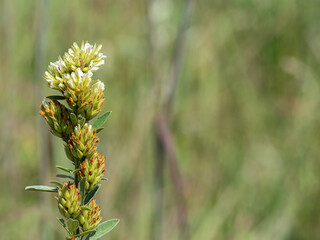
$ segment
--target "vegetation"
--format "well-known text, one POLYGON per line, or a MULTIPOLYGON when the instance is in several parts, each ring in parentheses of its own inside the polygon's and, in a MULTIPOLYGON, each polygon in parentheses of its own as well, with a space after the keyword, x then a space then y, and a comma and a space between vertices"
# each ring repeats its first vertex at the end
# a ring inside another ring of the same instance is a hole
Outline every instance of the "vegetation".
MULTIPOLYGON (((244 240, 257 239, 302 240, 319 239, 320 157, 319 72, 319 24, 320 9, 315 1, 270 0, 266 1, 248 0, 202 0, 196 1, 186 34, 179 78, 168 123, 174 139, 178 165, 182 179, 187 213, 189 240, 229 239, 244 240)), ((106 84, 107 96, 101 111, 115 110, 104 131, 100 133, 99 151, 108 154, 106 160, 108 182, 100 189, 96 199, 105 217, 121 219, 121 224, 104 238, 118 240, 154 240, 153 221, 155 194, 162 191, 155 191, 154 167, 156 155, 154 117, 159 98, 155 90, 155 78, 160 89, 166 89, 168 72, 172 62, 172 55, 185 4, 182 0, 127 1, 79 0, 33 1, 5 0, 0 2, 1 22, 0 33, 0 123, 2 127, 0 133, 0 225, 1 239, 64 239, 65 231, 53 220, 58 213, 55 200, 44 194, 38 195, 23 191, 25 185, 44 184, 62 171, 53 171, 55 165, 62 165, 67 161, 59 140, 47 136, 47 127, 38 113, 38 104, 44 96, 53 95, 55 91, 47 89, 43 76, 46 66, 74 42, 80 39, 102 43, 108 64, 94 75, 106 84), (51 154, 51 161, 44 161, 41 150, 51 154), (52 169, 45 173, 38 169, 52 169), (154 20, 149 24, 149 16, 154 20)), ((162 221, 162 239, 180 240, 177 212, 178 207, 168 161, 165 161, 162 181, 163 206, 160 210, 162 221)))
POLYGON ((72 47, 64 54, 63 58, 59 57, 58 61, 52 63, 48 66, 48 70, 45 74, 45 78, 50 88, 59 91, 60 95, 54 95, 46 97, 42 102, 39 113, 47 122, 50 128, 50 132, 64 141, 65 151, 68 159, 72 162, 73 168, 71 169, 61 166, 55 166, 68 174, 59 174, 56 176, 70 181, 49 181, 54 187, 40 185, 28 186, 25 190, 51 192, 57 192, 59 196, 55 196, 60 213, 65 218, 57 218, 58 221, 68 233, 67 240, 83 239, 90 240, 98 239, 112 230, 119 221, 118 219, 109 220, 99 224, 103 218, 100 215, 100 207, 96 202, 94 198, 101 186, 100 181, 107 179, 102 176, 105 172, 105 156, 97 153, 97 145, 100 140, 96 134, 103 129, 102 125, 110 114, 110 111, 98 117, 92 125, 88 122, 100 112, 104 99, 104 83, 99 80, 93 80, 93 72, 97 71, 102 64, 103 66, 105 56, 100 52, 102 45, 92 45, 82 42, 81 47, 74 43, 72 47), (58 100, 67 102, 69 108, 59 102, 58 100))

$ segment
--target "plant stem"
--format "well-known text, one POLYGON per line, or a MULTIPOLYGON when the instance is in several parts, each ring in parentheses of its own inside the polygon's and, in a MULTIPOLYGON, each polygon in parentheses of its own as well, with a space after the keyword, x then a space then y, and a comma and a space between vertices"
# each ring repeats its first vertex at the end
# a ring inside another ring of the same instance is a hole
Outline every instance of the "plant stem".
MULTIPOLYGON (((79 174, 77 170, 74 174, 74 177, 75 181, 74 179, 75 183, 77 189, 78 188, 79 178, 79 174)), ((79 168, 80 165, 78 159, 77 159, 75 163, 75 170, 79 168)))

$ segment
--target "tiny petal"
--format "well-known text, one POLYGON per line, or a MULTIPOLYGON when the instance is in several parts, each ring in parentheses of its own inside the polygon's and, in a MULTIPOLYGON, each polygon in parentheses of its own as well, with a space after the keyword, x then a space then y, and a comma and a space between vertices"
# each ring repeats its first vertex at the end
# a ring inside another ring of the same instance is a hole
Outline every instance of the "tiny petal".
POLYGON ((87 51, 89 48, 90 50, 94 47, 88 43, 86 43, 84 47, 84 51, 87 51))

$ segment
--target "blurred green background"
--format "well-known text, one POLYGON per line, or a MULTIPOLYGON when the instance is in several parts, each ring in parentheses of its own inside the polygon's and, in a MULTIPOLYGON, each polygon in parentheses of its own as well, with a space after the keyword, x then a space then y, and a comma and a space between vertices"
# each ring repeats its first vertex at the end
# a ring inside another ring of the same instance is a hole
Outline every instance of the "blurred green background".
POLYGON ((317 1, 279 0, 200 0, 196 1, 144 0, 132 1, 86 0, 48 1, 34 0, 0 0, 0 6, 0 207, 0 239, 7 240, 65 239, 65 234, 55 219, 59 215, 53 195, 44 196, 23 190, 26 185, 47 184, 45 180, 52 180, 59 171, 53 167, 57 164, 70 164, 64 154, 62 142, 52 137, 52 167, 43 165, 41 154, 47 129, 44 121, 38 113, 41 98, 55 92, 47 87, 43 75, 50 61, 54 61, 75 42, 87 41, 103 45, 103 53, 108 56, 106 63, 94 76, 106 84, 106 99, 102 111, 113 111, 101 136, 99 151, 107 156, 107 176, 110 180, 104 183, 96 201, 101 205, 103 219, 120 218, 122 222, 104 239, 167 240, 278 239, 320 239, 320 116, 318 112, 320 107, 320 9, 317 1), (154 120, 160 90, 168 86, 168 77, 173 64, 172 56, 177 46, 181 48, 181 67, 177 76, 178 82, 168 121, 173 138, 185 201, 184 214, 186 222, 182 235, 178 218, 181 199, 177 198, 167 158, 159 158, 155 139, 154 120), (188 19, 189 25, 183 37, 185 44, 175 45, 187 4, 192 6, 188 19), (163 160, 164 170, 159 186, 155 171, 157 159, 163 160))

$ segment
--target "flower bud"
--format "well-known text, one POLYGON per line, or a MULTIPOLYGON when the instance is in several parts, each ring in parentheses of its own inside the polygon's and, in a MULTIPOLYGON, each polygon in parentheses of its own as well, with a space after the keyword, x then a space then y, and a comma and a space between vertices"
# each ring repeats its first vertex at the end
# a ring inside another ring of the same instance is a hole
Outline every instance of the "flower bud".
POLYGON ((53 63, 51 62, 49 66, 48 67, 48 71, 45 72, 45 76, 44 77, 48 84, 50 88, 58 90, 63 91, 65 87, 64 88, 63 80, 62 78, 64 73, 68 72, 65 62, 60 58, 59 59, 59 60, 53 63))
POLYGON ((85 191, 88 192, 94 189, 96 186, 100 181, 102 177, 104 172, 106 172, 105 168, 104 170, 105 164, 105 156, 102 155, 96 152, 89 158, 86 158, 80 165, 80 174, 82 177, 86 177, 85 187, 85 191))
POLYGON ((86 123, 83 127, 79 125, 74 128, 74 132, 71 133, 66 148, 67 155, 71 160, 78 159, 81 160, 87 157, 91 157, 92 155, 96 150, 96 146, 99 141, 99 139, 96 134, 96 129, 92 128, 92 126, 86 123), (74 157, 71 159, 70 156, 74 157))
POLYGON ((42 103, 40 106, 41 110, 39 111, 40 115, 44 117, 51 129, 51 132, 55 135, 64 139, 64 140, 68 139, 68 138, 70 134, 73 130, 73 126, 72 122, 70 118, 70 114, 65 106, 61 104, 56 100, 52 100, 48 102, 44 99, 42 103))
POLYGON ((99 224, 102 219, 100 216, 100 206, 98 205, 96 205, 95 200, 93 200, 87 205, 90 209, 91 207, 91 210, 88 210, 82 209, 80 215, 78 216, 78 220, 80 224, 82 227, 83 231, 87 231, 95 228, 99 224))
POLYGON ((91 92, 88 103, 83 110, 83 111, 82 115, 87 119, 89 120, 96 116, 100 111, 101 109, 101 107, 104 101, 104 94, 103 92, 105 88, 104 87, 104 82, 103 84, 100 80, 96 80, 98 81, 95 81, 91 88, 91 92))
POLYGON ((81 197, 78 190, 75 185, 69 182, 63 184, 62 188, 58 190, 58 197, 56 197, 56 198, 58 202, 58 207, 60 212, 64 217, 76 219, 79 215, 81 210, 80 205, 81 207, 81 197))
POLYGON ((71 109, 77 114, 80 114, 88 120, 89 120, 98 114, 104 101, 104 93, 103 95, 104 88, 104 84, 100 81, 91 81, 92 73, 93 72, 89 71, 85 74, 79 67, 75 71, 70 74, 64 74, 63 79, 64 84, 65 88, 63 92, 66 98, 66 100, 71 109))

